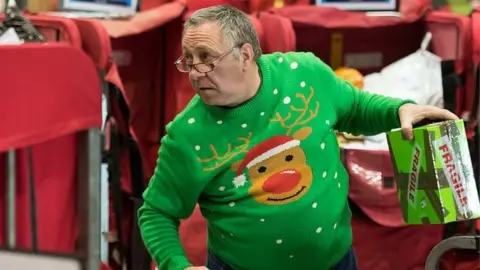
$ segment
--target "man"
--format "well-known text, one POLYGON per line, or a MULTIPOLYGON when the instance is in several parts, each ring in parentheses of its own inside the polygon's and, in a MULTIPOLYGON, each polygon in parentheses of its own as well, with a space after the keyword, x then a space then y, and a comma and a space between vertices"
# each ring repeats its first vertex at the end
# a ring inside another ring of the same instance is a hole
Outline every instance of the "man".
POLYGON ((167 127, 167 134, 162 140, 156 169, 144 196, 145 202, 139 212, 140 228, 147 248, 161 269, 172 270, 230 270, 298 270, 355 270, 356 262, 352 247, 351 214, 347 204, 348 176, 340 161, 335 130, 367 135, 381 133, 401 126, 407 138, 412 138, 412 125, 426 118, 439 119, 458 119, 452 112, 429 106, 418 106, 411 102, 371 94, 356 90, 351 84, 336 77, 330 68, 311 53, 294 53, 262 55, 257 34, 246 15, 232 7, 214 6, 195 12, 185 23, 182 42, 183 54, 176 63, 178 70, 188 74, 192 85, 197 94, 185 109, 167 127), (208 223, 208 243, 209 253, 206 266, 193 267, 187 260, 178 235, 179 220, 190 216, 198 202, 208 223))

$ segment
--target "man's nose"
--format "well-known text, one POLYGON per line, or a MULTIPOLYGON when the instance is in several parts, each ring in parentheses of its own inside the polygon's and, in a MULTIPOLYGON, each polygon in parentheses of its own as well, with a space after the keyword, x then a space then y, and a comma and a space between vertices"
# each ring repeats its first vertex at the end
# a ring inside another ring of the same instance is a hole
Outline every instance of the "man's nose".
POLYGON ((197 71, 193 66, 191 70, 189 73, 189 75, 190 79, 194 80, 198 80, 200 78, 205 76, 205 73, 204 73, 197 71))

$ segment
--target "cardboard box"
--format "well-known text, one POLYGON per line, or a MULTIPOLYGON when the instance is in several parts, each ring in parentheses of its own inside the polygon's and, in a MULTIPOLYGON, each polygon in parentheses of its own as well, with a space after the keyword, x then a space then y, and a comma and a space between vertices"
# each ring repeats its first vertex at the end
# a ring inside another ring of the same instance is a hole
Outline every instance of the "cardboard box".
POLYGON ((387 135, 390 152, 401 209, 406 224, 440 224, 478 218, 480 217, 480 203, 474 176, 463 120, 447 121, 414 128, 414 141, 404 139, 400 129, 390 131, 387 135))

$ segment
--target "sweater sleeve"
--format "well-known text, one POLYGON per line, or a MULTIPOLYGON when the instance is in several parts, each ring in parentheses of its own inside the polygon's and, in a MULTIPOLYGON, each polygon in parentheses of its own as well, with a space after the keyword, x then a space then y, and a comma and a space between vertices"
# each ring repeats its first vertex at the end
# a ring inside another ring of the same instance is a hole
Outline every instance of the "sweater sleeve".
POLYGON ((333 107, 337 115, 337 123, 335 129, 341 132, 346 132, 354 134, 371 135, 389 131, 400 126, 400 121, 398 115, 398 111, 401 106, 407 103, 415 103, 414 101, 408 100, 403 100, 365 92, 357 89, 350 83, 337 77, 331 68, 328 66, 317 57, 311 54, 311 58, 313 63, 313 68, 320 81, 324 86, 323 90, 333 107))
POLYGON ((141 234, 148 251, 157 263, 160 270, 182 270, 192 265, 188 262, 184 249, 181 244, 178 230, 180 219, 185 219, 191 215, 195 207, 197 201, 204 186, 195 172, 199 170, 194 160, 195 154, 190 152, 185 146, 189 144, 171 131, 162 138, 158 156, 156 168, 147 188, 143 195, 144 199, 144 204, 139 210, 139 225, 141 234))

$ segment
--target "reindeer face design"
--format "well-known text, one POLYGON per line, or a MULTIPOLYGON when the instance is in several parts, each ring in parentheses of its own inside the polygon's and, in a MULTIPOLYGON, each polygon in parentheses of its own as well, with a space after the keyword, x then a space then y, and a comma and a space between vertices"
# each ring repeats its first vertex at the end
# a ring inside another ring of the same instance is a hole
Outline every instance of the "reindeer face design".
POLYGON ((248 168, 247 175, 252 184, 249 189, 249 193, 257 202, 265 204, 276 205, 284 204, 292 202, 302 197, 308 190, 312 183, 312 173, 311 169, 306 162, 306 156, 303 150, 299 145, 301 140, 307 137, 310 133, 310 128, 305 128, 296 133, 293 137, 287 135, 275 136, 268 139, 257 145, 248 152, 244 160, 233 165, 231 168, 237 170, 238 176, 233 180, 239 184, 243 183, 245 175, 241 174, 244 168, 248 168))
POLYGON ((269 205, 280 205, 294 202, 306 194, 312 183, 312 171, 307 162, 306 154, 300 146, 300 142, 308 137, 312 133, 312 128, 305 125, 318 115, 320 105, 318 101, 312 102, 314 90, 311 86, 309 96, 298 92, 295 97, 302 103, 304 107, 297 107, 288 104, 290 111, 283 117, 277 111, 274 118, 270 119, 271 123, 278 122, 285 131, 284 135, 279 135, 268 138, 250 149, 250 145, 252 137, 252 131, 246 137, 238 137, 239 144, 228 143, 225 151, 218 151, 215 145, 210 145, 212 155, 206 159, 198 157, 198 161, 204 164, 203 171, 214 171, 231 162, 239 155, 246 154, 243 159, 232 164, 230 168, 235 171, 236 175, 233 180, 233 185, 237 188, 243 187, 247 182, 247 177, 251 184, 247 191, 257 202, 269 205), (292 113, 299 114, 292 118, 292 113), (291 135, 298 126, 298 131, 291 135), (314 104, 313 109, 309 106, 314 104))

